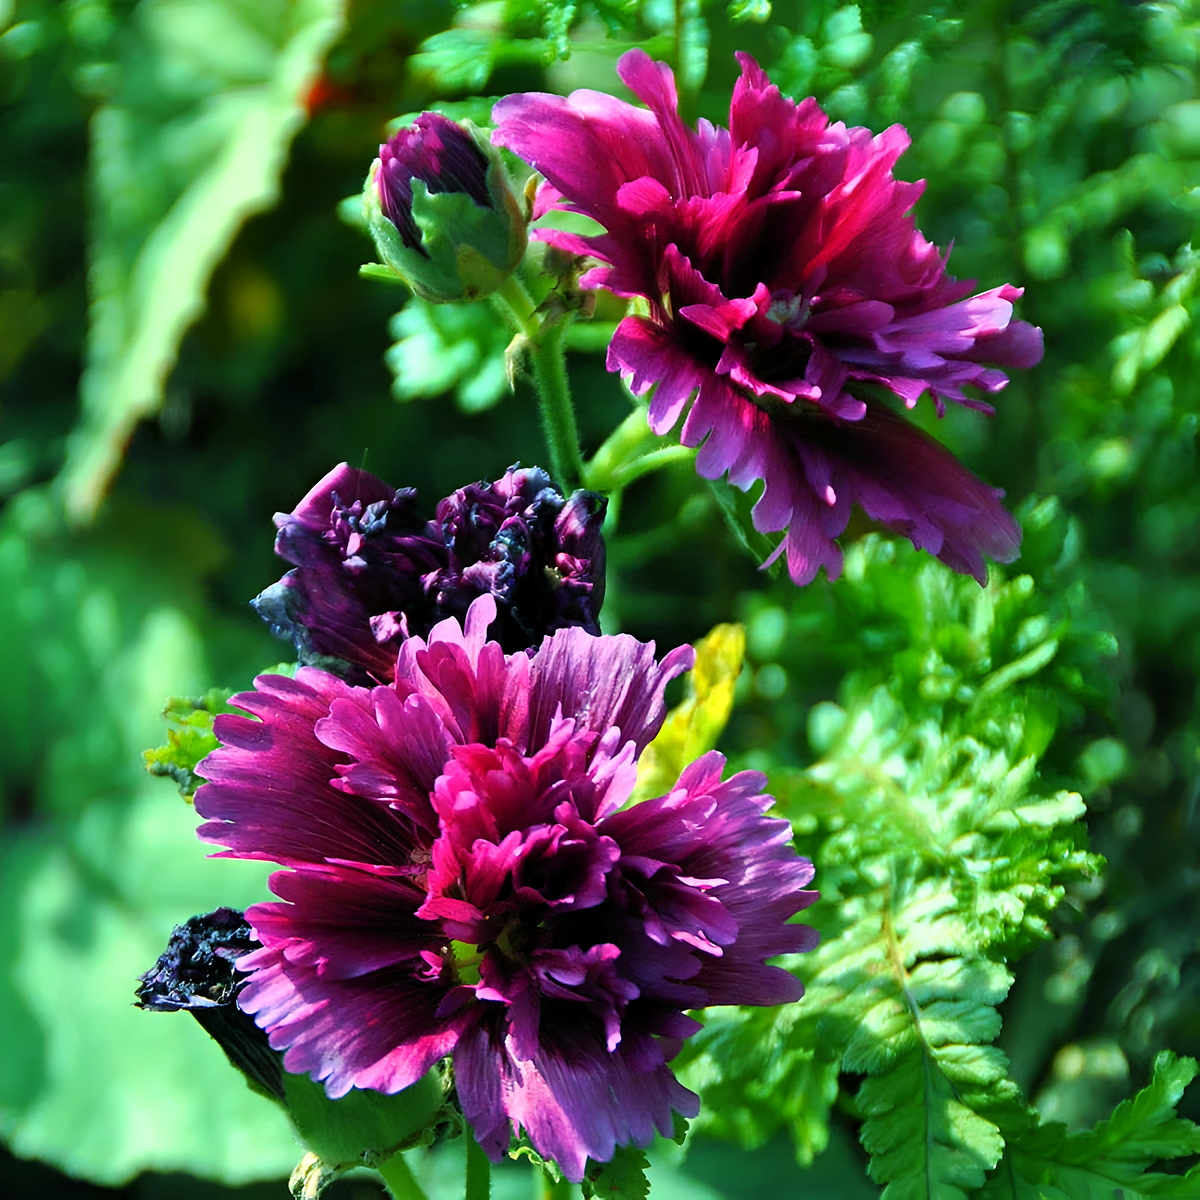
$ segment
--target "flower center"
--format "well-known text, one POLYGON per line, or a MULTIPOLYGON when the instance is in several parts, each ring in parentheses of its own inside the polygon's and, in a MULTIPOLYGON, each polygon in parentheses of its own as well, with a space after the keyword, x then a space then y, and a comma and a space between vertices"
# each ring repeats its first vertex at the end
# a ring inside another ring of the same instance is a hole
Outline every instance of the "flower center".
POLYGON ((484 951, 481 947, 458 941, 451 941, 450 946, 451 959, 458 979, 461 984, 472 986, 480 982, 479 966, 482 960, 484 951))

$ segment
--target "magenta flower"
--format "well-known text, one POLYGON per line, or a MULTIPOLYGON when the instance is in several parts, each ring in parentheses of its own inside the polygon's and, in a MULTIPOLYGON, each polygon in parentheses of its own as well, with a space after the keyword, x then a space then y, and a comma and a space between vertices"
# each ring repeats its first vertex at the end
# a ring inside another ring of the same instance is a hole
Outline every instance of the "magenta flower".
POLYGON ((916 230, 909 214, 924 185, 896 181, 891 168, 910 140, 899 125, 879 134, 830 122, 812 98, 798 105, 781 95, 747 54, 733 95, 729 131, 703 122, 693 131, 679 120, 672 72, 636 48, 619 59, 618 74, 649 107, 649 112, 597 92, 511 95, 498 103, 494 141, 526 159, 545 176, 534 215, 559 207, 584 213, 606 230, 595 237, 542 229, 537 236, 566 250, 602 260, 581 282, 647 301, 648 315, 627 316, 610 346, 608 362, 641 395, 657 384, 648 413, 655 433, 668 433, 691 403, 680 435, 684 446, 699 447, 697 471, 747 490, 758 479, 766 485, 752 516, 760 532, 787 531, 780 545, 795 583, 809 583, 823 564, 832 579, 841 569, 841 553, 834 540, 846 527, 852 503, 958 570, 986 580, 982 553, 1007 563, 1017 556, 1020 529, 991 489, 879 399, 869 385, 884 387, 911 408, 927 390, 942 414, 946 398, 990 413, 990 406, 965 394, 966 385, 992 394, 1007 384, 1006 374, 984 363, 1026 368, 1041 360, 1041 331, 1011 317, 1020 289, 1005 285, 970 297, 973 284, 946 275, 943 255, 916 230))
POLYGON ((494 483, 481 482, 462 488, 439 502, 434 522, 419 519, 415 489, 394 489, 370 473, 341 464, 322 478, 290 513, 276 513, 276 553, 296 567, 251 602, 275 634, 293 641, 300 662, 333 670, 355 681, 390 680, 400 643, 407 634, 424 635, 445 616, 464 616, 475 597, 490 593, 500 606, 495 638, 509 651, 536 646, 552 630, 576 624, 599 635, 598 617, 604 594, 605 549, 601 532, 606 502, 596 493, 579 490, 566 499, 541 469, 513 467, 494 483))
POLYGON ((698 1025, 683 1010, 713 1004, 775 1004, 796 999, 802 990, 793 974, 763 962, 769 956, 812 948, 816 934, 787 920, 814 900, 811 863, 795 854, 787 822, 765 818, 764 776, 747 771, 722 782, 723 757, 711 752, 687 768, 670 794, 626 809, 639 755, 663 722, 663 687, 692 662, 690 648, 677 649, 655 664, 653 644, 566 628, 546 639, 535 655, 506 655, 486 635, 496 604, 486 595, 472 604, 463 629, 453 618, 402 645, 394 684, 360 689, 320 670, 302 669, 295 679, 264 675, 234 703, 258 719, 222 715, 214 728, 223 745, 203 762, 207 782, 196 795, 202 838, 228 847, 224 855, 281 863, 270 885, 282 902, 255 905, 246 915, 263 947, 237 962, 250 976, 239 997, 293 1072, 312 1074, 335 1099, 356 1086, 392 1093, 411 1085, 444 1056, 452 1055, 461 1108, 486 1152, 498 1161, 522 1128, 538 1151, 578 1182, 588 1159, 607 1161, 618 1144, 643 1144, 672 1129, 672 1110, 695 1116, 699 1101, 676 1081, 667 1062, 698 1025))

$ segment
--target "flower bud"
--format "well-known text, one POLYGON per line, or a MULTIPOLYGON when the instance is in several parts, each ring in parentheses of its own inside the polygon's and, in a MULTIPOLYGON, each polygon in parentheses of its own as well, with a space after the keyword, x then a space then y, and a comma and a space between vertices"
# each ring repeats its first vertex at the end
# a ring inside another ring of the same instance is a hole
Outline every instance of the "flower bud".
POLYGON ((433 303, 476 300, 493 292, 519 265, 528 242, 524 212, 511 188, 497 150, 467 121, 462 126, 436 113, 426 112, 380 147, 380 155, 372 165, 363 193, 363 212, 383 261, 421 297, 433 303))

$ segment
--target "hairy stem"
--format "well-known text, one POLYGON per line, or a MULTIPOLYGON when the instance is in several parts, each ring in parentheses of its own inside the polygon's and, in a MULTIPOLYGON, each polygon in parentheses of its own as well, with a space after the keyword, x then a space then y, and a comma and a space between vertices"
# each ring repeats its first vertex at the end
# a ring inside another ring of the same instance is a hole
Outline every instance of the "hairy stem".
POLYGON ((551 472, 564 491, 570 492, 579 486, 583 476, 583 464, 565 360, 564 337, 568 319, 540 317, 528 292, 515 272, 492 296, 493 304, 523 341, 538 398, 544 436, 549 454, 551 472))
POLYGON ((428 1200, 425 1194, 415 1179, 402 1154, 398 1152, 385 1162, 378 1169, 390 1193, 397 1200, 428 1200))
POLYGON ((565 324, 557 322, 548 326, 543 324, 537 337, 531 340, 529 351, 535 386, 538 397, 544 435, 549 452, 552 474, 567 493, 579 486, 583 473, 583 465, 573 404, 569 387, 563 343, 565 324))
POLYGON ((530 336, 536 320, 533 301, 518 274, 514 272, 490 298, 494 306, 515 332, 530 336))

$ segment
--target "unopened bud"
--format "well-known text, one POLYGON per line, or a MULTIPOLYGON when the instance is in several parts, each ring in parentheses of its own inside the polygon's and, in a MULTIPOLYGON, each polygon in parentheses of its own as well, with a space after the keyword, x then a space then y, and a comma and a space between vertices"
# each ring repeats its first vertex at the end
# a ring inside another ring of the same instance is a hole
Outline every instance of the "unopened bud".
POLYGON ((380 147, 380 155, 372 165, 363 194, 363 212, 383 261, 423 299, 436 303, 475 300, 494 292, 520 264, 528 241, 524 211, 513 192, 497 150, 468 122, 460 125, 439 114, 426 111, 380 147))

